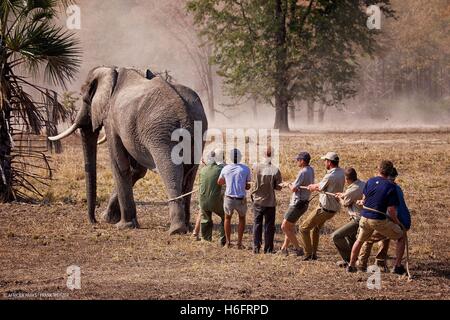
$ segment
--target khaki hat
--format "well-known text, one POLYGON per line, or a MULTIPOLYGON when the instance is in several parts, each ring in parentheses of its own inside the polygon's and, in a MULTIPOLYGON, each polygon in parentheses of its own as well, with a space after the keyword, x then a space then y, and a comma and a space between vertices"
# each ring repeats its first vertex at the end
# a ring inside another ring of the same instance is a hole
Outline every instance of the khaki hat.
POLYGON ((339 161, 339 155, 338 157, 337 153, 333 152, 328 152, 326 155, 321 157, 322 160, 339 161))

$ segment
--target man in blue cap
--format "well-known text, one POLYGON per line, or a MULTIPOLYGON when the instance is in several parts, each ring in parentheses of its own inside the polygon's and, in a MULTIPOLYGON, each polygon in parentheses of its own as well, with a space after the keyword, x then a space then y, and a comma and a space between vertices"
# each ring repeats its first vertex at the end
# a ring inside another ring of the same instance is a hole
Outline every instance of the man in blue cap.
POLYGON ((306 187, 314 183, 314 170, 310 165, 311 155, 307 152, 303 151, 298 154, 295 159, 300 170, 294 183, 290 184, 289 187, 292 192, 291 202, 283 220, 281 228, 285 234, 285 239, 280 252, 286 255, 288 254, 288 248, 291 243, 294 247, 294 251, 297 256, 303 255, 303 250, 300 246, 295 233, 295 224, 307 210, 309 205, 309 200, 311 193, 309 190, 300 188, 302 187, 306 187))
POLYGON ((394 167, 392 162, 388 160, 383 160, 379 166, 379 175, 368 180, 364 190, 363 209, 361 213, 360 227, 357 239, 353 246, 351 256, 350 263, 346 270, 349 272, 357 272, 356 262, 362 246, 367 241, 371 238, 374 232, 377 232, 389 239, 397 240, 395 268, 393 272, 401 274, 405 271, 402 265, 402 260, 405 248, 406 235, 398 216, 398 208, 401 204, 396 186, 392 181, 387 178, 393 173, 394 167))

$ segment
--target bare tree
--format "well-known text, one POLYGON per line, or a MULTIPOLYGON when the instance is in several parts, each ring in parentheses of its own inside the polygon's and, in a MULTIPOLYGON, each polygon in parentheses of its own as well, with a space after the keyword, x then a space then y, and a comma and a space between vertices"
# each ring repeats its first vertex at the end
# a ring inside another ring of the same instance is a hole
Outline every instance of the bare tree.
POLYGON ((167 1, 160 5, 157 18, 167 29, 171 34, 183 47, 193 64, 197 75, 200 81, 202 89, 207 98, 207 109, 210 121, 214 121, 217 110, 215 109, 214 78, 215 73, 213 65, 209 62, 212 54, 212 46, 199 33, 194 24, 192 17, 185 10, 187 0, 173 0, 167 1))

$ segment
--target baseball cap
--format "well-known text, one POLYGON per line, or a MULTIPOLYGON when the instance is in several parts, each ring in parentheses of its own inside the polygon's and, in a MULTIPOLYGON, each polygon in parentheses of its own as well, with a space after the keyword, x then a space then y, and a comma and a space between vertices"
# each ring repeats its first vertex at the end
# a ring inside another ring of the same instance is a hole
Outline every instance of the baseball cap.
POLYGON ((321 157, 322 160, 339 161, 339 155, 338 157, 337 153, 333 152, 328 152, 326 155, 321 157))
POLYGON ((303 151, 301 152, 296 156, 295 160, 305 160, 306 162, 310 162, 311 158, 310 154, 307 152, 303 151))

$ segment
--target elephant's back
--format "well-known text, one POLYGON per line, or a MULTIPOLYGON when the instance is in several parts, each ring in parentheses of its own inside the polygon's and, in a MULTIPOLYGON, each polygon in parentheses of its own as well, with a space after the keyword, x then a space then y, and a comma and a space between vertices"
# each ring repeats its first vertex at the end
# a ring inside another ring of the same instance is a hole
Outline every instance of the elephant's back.
POLYGON ((122 137, 126 137, 130 147, 139 149, 149 144, 164 143, 167 147, 175 143, 171 141, 172 132, 181 128, 190 132, 193 137, 195 121, 201 121, 203 133, 207 128, 207 121, 200 98, 192 89, 179 85, 171 85, 159 77, 149 80, 134 72, 119 72, 118 87, 114 94, 113 104, 114 112, 114 121, 122 137))

